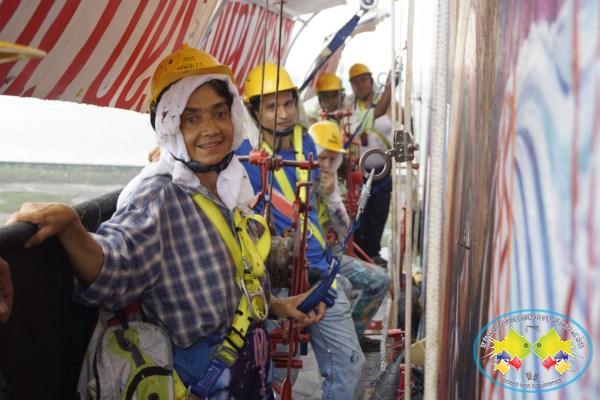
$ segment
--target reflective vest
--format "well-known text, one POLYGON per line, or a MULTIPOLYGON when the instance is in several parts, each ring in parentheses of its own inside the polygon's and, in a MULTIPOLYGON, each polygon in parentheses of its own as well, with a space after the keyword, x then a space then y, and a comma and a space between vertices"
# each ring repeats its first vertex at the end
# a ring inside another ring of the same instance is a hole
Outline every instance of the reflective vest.
MULTIPOLYGON (((286 200, 292 204, 295 200, 295 192, 283 168, 274 171, 275 178, 286 200)), ((293 132, 293 145, 296 161, 304 161, 305 159, 303 148, 303 127, 300 125, 295 125, 293 132)), ((309 218, 308 227, 310 233, 320 244, 323 249, 327 246, 319 228, 312 223, 309 218)), ((296 182, 309 182, 309 174, 307 170, 296 168, 296 182)), ((262 147, 268 154, 272 154, 272 149, 267 143, 263 142, 262 147)), ((300 192, 300 197, 303 202, 306 202, 306 191, 303 187, 300 192)), ((277 209, 289 218, 293 215, 288 215, 285 211, 281 209, 275 203, 274 205, 277 209)))
POLYGON ((374 128, 375 122, 374 114, 375 108, 373 107, 367 107, 362 100, 356 99, 355 102, 355 106, 357 106, 359 111, 356 116, 358 121, 362 121, 362 128, 360 133, 359 131, 359 137, 362 133, 371 134, 375 134, 388 150, 391 148, 391 144, 387 138, 384 133, 374 128), (366 115, 363 113, 367 113, 366 115))

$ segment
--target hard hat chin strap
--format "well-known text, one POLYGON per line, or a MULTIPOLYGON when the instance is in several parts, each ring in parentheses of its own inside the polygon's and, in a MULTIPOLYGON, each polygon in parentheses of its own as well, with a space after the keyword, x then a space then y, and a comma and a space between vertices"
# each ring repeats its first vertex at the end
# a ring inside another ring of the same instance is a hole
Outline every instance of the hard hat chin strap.
POLYGON ((292 126, 284 130, 280 131, 274 131, 273 129, 262 126, 262 129, 268 132, 275 137, 285 137, 289 136, 293 133, 294 127, 295 126, 292 126))
POLYGON ((220 161, 218 163, 211 165, 204 164, 200 162, 192 160, 188 161, 178 158, 171 153, 174 159, 181 162, 189 168, 192 172, 197 173, 204 173, 213 171, 217 173, 217 174, 226 169, 229 164, 234 156, 234 152, 230 152, 220 161))

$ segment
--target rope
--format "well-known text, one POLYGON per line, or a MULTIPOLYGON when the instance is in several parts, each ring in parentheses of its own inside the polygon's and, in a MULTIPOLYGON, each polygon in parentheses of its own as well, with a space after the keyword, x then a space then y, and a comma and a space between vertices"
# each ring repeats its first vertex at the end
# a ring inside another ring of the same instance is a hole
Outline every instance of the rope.
POLYGON ((262 62, 263 68, 261 74, 261 83, 260 98, 258 120, 258 127, 259 133, 258 144, 259 148, 262 143, 263 139, 262 124, 263 102, 264 86, 265 65, 266 61, 267 44, 268 23, 269 7, 269 1, 265 0, 265 15, 263 27, 263 47, 262 62))
POLYGON ((256 365, 259 369, 260 381, 261 381, 260 394, 261 396, 265 396, 266 392, 266 384, 267 380, 266 367, 269 360, 269 355, 268 348, 269 344, 266 335, 265 331, 261 328, 255 329, 253 334, 254 354, 256 365))
MULTIPOLYGON (((398 310, 397 304, 400 297, 400 289, 399 285, 400 279, 399 265, 400 265, 399 251, 398 247, 400 240, 399 234, 400 230, 398 222, 399 218, 398 207, 398 192, 399 188, 398 181, 398 166, 395 159, 391 159, 392 165, 391 171, 392 183, 391 216, 392 220, 391 257, 390 264, 391 268, 390 273, 391 282, 393 282, 393 301, 391 302, 388 328, 397 328, 398 310)), ((398 127, 398 116, 395 96, 396 92, 395 71, 396 56, 395 33, 396 20, 395 1, 391 1, 391 52, 392 56, 391 77, 391 96, 390 100, 391 112, 391 123, 392 132, 395 132, 398 127)))
MULTIPOLYGON (((279 20, 278 44, 277 53, 277 67, 275 101, 275 108, 273 132, 273 152, 272 156, 274 157, 279 150, 281 145, 281 137, 277 133, 278 104, 279 86, 281 55, 281 42, 283 18, 283 8, 284 2, 280 1, 279 20)), ((272 198, 273 188, 274 171, 270 170, 268 177, 268 193, 266 201, 270 202, 272 198)), ((261 92, 264 85, 264 73, 265 69, 263 64, 263 75, 261 85, 261 92)), ((269 221, 270 215, 266 215, 267 221, 269 221)), ((263 141, 259 141, 259 149, 263 141)), ((262 111, 262 97, 261 99, 261 113, 262 111)), ((259 119, 261 118, 262 114, 260 114, 259 119)), ((264 208, 269 211, 271 209, 264 208)))
MULTIPOLYGON (((280 76, 281 54, 281 39, 282 35, 283 13, 283 9, 284 1, 280 1, 279 20, 278 42, 277 47, 277 66, 275 101, 275 106, 274 123, 273 132, 274 136, 273 141, 273 155, 280 150, 282 140, 281 135, 277 135, 278 109, 278 101, 280 76)), ((264 67, 263 72, 264 74, 264 67)))
POLYGON ((443 185, 444 163, 444 149, 446 129, 446 106, 447 78, 449 39, 449 3, 445 0, 438 0, 437 5, 436 35, 435 52, 435 82, 433 88, 432 131, 431 136, 431 161, 429 181, 429 216, 427 226, 428 237, 427 241, 426 314, 426 335, 427 339, 425 362, 425 400, 438 400, 438 382, 440 346, 440 324, 441 318, 440 309, 441 244, 443 224, 443 185))
MULTIPOLYGON (((405 287, 406 292, 405 311, 405 367, 404 371, 405 383, 404 400, 410 400, 411 396, 411 346, 412 324, 412 282, 413 258, 412 254, 413 244, 413 174, 412 161, 408 160, 406 164, 407 172, 406 212, 405 259, 406 274, 405 287)), ((412 126, 411 121, 412 111, 411 107, 412 101, 412 59, 413 37, 414 5, 414 0, 409 0, 407 32, 406 77, 404 103, 403 124, 407 139, 412 133, 412 126)), ((408 143, 403 146, 406 148, 408 143)))

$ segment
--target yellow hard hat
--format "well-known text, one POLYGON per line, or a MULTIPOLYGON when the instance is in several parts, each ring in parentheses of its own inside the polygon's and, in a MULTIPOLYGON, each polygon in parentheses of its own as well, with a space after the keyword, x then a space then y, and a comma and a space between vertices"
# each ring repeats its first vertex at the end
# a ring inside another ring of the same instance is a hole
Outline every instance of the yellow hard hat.
POLYGON ((367 66, 361 63, 357 63, 353 65, 352 65, 349 71, 349 78, 350 80, 357 76, 365 74, 371 74, 371 72, 367 66))
POLYGON ((337 124, 328 120, 323 120, 312 125, 309 129, 309 133, 316 144, 325 149, 341 153, 346 153, 344 146, 341 132, 337 124))
MULTIPOLYGON (((272 63, 264 63, 264 81, 262 93, 263 95, 290 90, 297 90, 297 88, 292 81, 287 71, 281 67, 279 69, 279 87, 277 91, 277 65, 272 63)), ((263 78, 263 63, 253 68, 248 74, 244 86, 244 101, 249 102, 251 98, 261 95, 261 82, 263 78)))
POLYGON ((341 79, 336 76, 335 74, 331 73, 324 73, 318 78, 316 85, 316 89, 317 93, 328 91, 337 91, 342 90, 342 83, 341 79))
POLYGON ((218 62, 214 57, 207 53, 183 44, 179 49, 165 57, 159 64, 153 75, 151 83, 151 103, 155 103, 162 91, 167 88, 171 84, 188 76, 210 74, 220 74, 227 75, 234 83, 233 73, 229 67, 218 62))

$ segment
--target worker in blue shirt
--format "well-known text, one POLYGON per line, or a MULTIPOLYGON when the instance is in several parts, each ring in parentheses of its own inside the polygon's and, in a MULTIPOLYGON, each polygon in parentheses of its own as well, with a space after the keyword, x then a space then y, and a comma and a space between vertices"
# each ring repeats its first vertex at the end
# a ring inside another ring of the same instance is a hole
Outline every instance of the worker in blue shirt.
MULTIPOLYGON (((298 123, 298 92, 287 71, 274 64, 267 63, 256 67, 249 73, 244 86, 244 100, 250 113, 262 131, 263 143, 258 143, 258 132, 249 133, 248 137, 237 150, 237 155, 247 155, 254 148, 260 147, 269 152, 274 152, 285 159, 299 161, 307 159, 311 153, 315 159, 317 155, 314 143, 304 127, 298 123)), ((365 358, 360 347, 351 314, 351 306, 343 291, 339 290, 335 303, 327 312, 323 320, 308 328, 310 339, 323 379, 322 388, 322 399, 352 399, 355 395, 365 358)), ((327 274, 328 262, 326 242, 314 208, 309 215, 309 226, 306 255, 310 270, 327 274)), ((318 171, 311 171, 310 178, 307 171, 291 167, 282 167, 283 173, 275 173, 273 184, 274 197, 282 197, 290 203, 294 202, 296 183, 316 178, 318 171)), ((276 234, 280 235, 287 229, 291 228, 292 217, 274 203, 272 211, 276 234)), ((244 164, 255 192, 260 192, 262 188, 260 169, 246 161, 244 164)), ((310 196, 311 205, 315 205, 314 197, 310 196)), ((262 209, 265 204, 259 204, 258 209, 262 209)))

